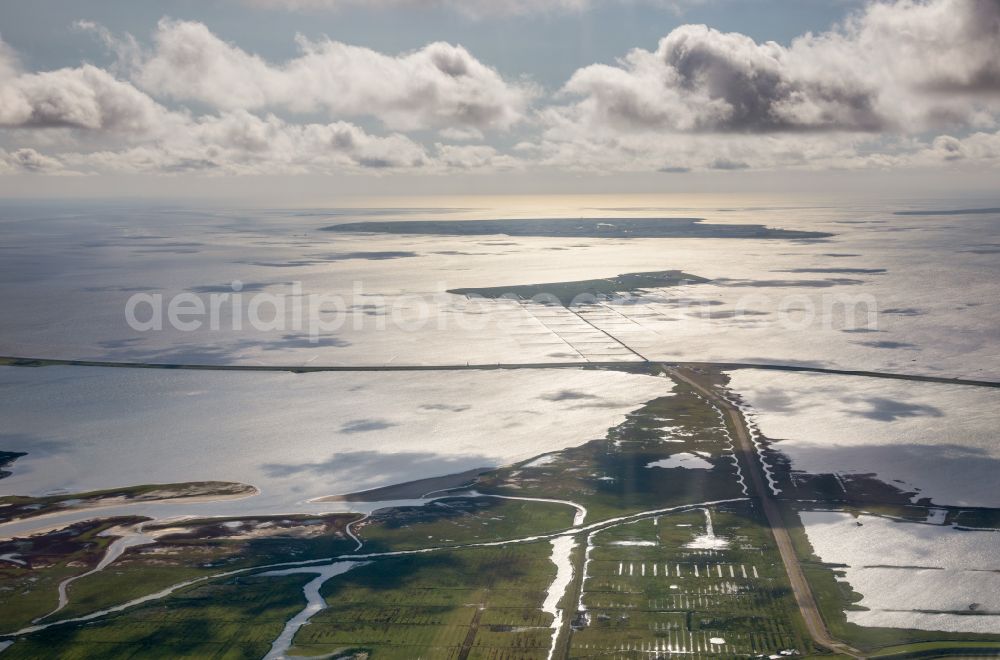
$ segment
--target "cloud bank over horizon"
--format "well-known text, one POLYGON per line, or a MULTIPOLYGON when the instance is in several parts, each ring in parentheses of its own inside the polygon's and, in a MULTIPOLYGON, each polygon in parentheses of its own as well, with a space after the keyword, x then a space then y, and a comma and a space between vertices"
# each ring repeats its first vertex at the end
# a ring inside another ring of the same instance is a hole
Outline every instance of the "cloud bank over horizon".
MULTIPOLYGON (((543 89, 530 75, 505 76, 459 42, 435 41, 396 54, 328 39, 296 39, 297 54, 280 61, 269 60, 220 37, 206 23, 161 18, 146 41, 129 34, 116 35, 92 22, 78 21, 77 27, 91 33, 114 54, 115 63, 102 67, 87 63, 52 70, 28 71, 12 48, 0 40, 0 174, 210 173, 236 175, 415 172, 430 173, 524 171, 540 168, 585 172, 672 172, 761 169, 832 169, 978 166, 995 167, 1000 160, 1000 0, 898 0, 871 3, 826 32, 804 34, 786 45, 699 25, 681 25, 668 32, 651 51, 637 46, 613 63, 583 63, 559 89, 543 89)), ((575 0, 554 3, 579 9, 575 0)))

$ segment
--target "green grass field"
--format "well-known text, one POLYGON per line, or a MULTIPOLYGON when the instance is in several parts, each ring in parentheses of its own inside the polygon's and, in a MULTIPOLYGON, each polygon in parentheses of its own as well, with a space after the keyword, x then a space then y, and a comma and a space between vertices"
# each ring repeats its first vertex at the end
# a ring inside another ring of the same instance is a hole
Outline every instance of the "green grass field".
POLYGON ((239 659, 261 658, 285 624, 304 604, 300 586, 308 579, 305 575, 281 578, 233 578, 194 586, 168 599, 145 605, 86 625, 57 627, 38 635, 20 640, 4 652, 5 660, 51 658, 63 660, 144 658, 239 659))
POLYGON ((814 651, 804 630, 778 554, 762 515, 748 502, 709 508, 716 537, 729 541, 725 548, 694 548, 684 547, 705 530, 707 516, 703 510, 669 514, 595 534, 582 599, 590 624, 572 633, 570 658, 623 653, 635 650, 664 653, 734 656, 771 655, 783 650, 814 651))
POLYGON ((0 562, 0 633, 16 630, 29 624, 36 618, 51 612, 58 604, 57 590, 59 583, 68 578, 83 574, 97 565, 113 538, 100 536, 101 532, 122 523, 134 522, 138 519, 115 519, 77 524, 54 533, 0 542, 0 554, 22 558, 23 566, 10 561, 0 562))
POLYGON ((365 552, 412 549, 519 538, 558 531, 571 527, 575 509, 565 504, 486 498, 470 498, 456 497, 443 499, 421 507, 409 507, 378 512, 355 529, 365 541, 365 552))
POLYGON ((323 655, 345 648, 367 648, 375 658, 546 658, 549 649, 552 617, 539 609, 556 572, 549 558, 551 547, 546 541, 508 546, 440 552, 384 559, 358 568, 327 583, 322 592, 329 605, 297 634, 291 655, 323 655))

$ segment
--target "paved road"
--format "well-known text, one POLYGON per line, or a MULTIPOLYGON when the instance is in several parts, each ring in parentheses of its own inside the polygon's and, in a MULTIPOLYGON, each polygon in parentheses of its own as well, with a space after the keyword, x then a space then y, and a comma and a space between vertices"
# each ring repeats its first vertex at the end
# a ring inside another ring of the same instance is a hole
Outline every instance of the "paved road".
POLYGON ((739 444, 738 451, 743 464, 747 466, 753 490, 757 494, 772 532, 791 584, 795 598, 810 635, 817 644, 835 652, 858 658, 866 657, 862 652, 835 639, 829 633, 801 567, 782 515, 765 482, 764 475, 741 413, 737 408, 710 388, 700 383, 691 371, 681 368, 668 368, 670 375, 689 385, 718 406, 729 416, 739 444))

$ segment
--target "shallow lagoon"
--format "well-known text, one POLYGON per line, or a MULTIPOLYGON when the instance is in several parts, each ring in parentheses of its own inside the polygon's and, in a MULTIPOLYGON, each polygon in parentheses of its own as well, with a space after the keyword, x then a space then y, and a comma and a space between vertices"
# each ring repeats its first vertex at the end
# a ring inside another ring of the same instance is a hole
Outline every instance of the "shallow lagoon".
POLYGON ((280 373, 124 369, 91 367, 0 367, 0 416, 5 420, 0 443, 7 450, 28 452, 9 468, 13 475, 0 481, 0 494, 39 495, 58 491, 77 492, 140 484, 216 480, 250 483, 262 491, 248 502, 289 507, 309 499, 504 464, 600 438, 646 401, 669 393, 673 384, 664 378, 596 370, 475 371, 412 373, 280 373))

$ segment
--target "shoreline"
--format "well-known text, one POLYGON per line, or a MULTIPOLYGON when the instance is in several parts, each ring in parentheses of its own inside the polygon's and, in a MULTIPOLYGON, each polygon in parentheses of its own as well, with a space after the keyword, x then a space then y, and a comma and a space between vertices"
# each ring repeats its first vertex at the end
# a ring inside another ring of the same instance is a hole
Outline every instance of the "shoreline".
POLYGON ((133 499, 122 501, 102 501, 95 503, 60 508, 35 515, 31 515, 0 521, 0 542, 22 537, 26 534, 14 535, 4 535, 4 528, 10 526, 15 527, 29 525, 35 522, 43 522, 41 526, 34 528, 26 535, 29 536, 56 531, 74 523, 92 519, 114 518, 118 515, 89 517, 82 517, 91 512, 99 513, 103 510, 115 509, 145 505, 168 504, 172 503, 195 504, 245 500, 259 495, 260 490, 253 486, 248 486, 248 491, 241 493, 220 494, 216 495, 207 494, 147 499, 133 499), (50 525, 43 525, 46 519, 70 517, 71 521, 56 522, 50 525))

